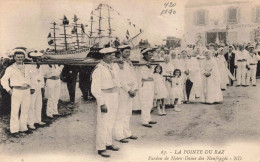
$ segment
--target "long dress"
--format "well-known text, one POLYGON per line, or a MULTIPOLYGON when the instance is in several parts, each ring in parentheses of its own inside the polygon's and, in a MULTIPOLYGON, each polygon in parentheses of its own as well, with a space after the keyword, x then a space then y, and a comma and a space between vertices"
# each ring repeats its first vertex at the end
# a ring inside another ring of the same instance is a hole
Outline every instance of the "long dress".
POLYGON ((194 101, 196 97, 200 97, 201 95, 202 78, 200 69, 200 65, 198 59, 194 57, 191 57, 191 59, 188 59, 188 63, 187 63, 189 71, 190 71, 189 78, 193 84, 190 95, 190 100, 193 101, 194 101))
MULTIPOLYGON (((174 67, 174 66, 170 61, 169 63, 165 63, 161 64, 163 71, 163 73, 161 74, 166 75, 173 75, 174 67)), ((165 84, 168 91, 168 96, 165 101, 165 104, 173 104, 172 98, 171 83, 170 81, 169 83, 169 81, 165 79, 165 84)))
POLYGON ((221 81, 221 89, 226 89, 227 87, 228 82, 229 84, 229 78, 227 68, 227 63, 223 55, 218 55, 218 57, 216 59, 218 64, 219 70, 221 81))
POLYGON ((168 96, 168 91, 165 84, 164 78, 161 74, 155 73, 153 79, 154 77, 154 91, 155 93, 154 98, 157 99, 164 99, 168 98, 169 94, 168 96))
POLYGON ((218 66, 216 61, 214 57, 208 60, 206 58, 202 63, 201 65, 203 77, 203 86, 202 90, 203 90, 202 94, 201 101, 205 103, 212 103, 219 102, 223 101, 223 97, 222 92, 220 87, 220 83, 221 81, 218 66), (210 73, 210 76, 206 77, 204 74, 206 73, 210 73))

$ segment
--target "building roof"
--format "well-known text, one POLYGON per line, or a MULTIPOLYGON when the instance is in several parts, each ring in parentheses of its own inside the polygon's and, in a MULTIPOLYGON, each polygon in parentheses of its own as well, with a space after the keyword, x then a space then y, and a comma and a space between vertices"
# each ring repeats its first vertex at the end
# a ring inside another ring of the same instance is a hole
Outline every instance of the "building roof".
POLYGON ((253 0, 195 0, 197 1, 193 0, 188 0, 188 1, 185 6, 187 8, 201 7, 208 6, 224 5, 235 4, 248 3, 252 3, 253 0))

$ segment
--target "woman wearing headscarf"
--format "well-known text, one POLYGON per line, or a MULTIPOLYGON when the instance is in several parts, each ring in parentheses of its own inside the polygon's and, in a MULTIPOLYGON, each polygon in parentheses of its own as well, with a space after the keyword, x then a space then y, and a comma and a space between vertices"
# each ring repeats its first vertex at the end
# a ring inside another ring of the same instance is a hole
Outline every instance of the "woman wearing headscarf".
POLYGON ((221 81, 219 71, 218 65, 215 59, 212 55, 211 51, 207 50, 204 51, 205 60, 203 61, 202 62, 201 66, 202 78, 203 86, 202 91, 203 89, 201 100, 204 103, 210 104, 222 102, 223 101, 223 97, 222 92, 220 86, 221 81))

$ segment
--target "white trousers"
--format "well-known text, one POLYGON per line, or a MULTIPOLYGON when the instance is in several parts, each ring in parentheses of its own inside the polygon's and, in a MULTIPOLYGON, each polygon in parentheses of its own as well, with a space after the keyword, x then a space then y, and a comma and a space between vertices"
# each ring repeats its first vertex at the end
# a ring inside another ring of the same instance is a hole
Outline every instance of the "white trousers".
POLYGON ((237 81, 237 85, 242 85, 240 84, 245 85, 246 83, 246 69, 247 71, 246 66, 246 62, 237 62, 237 72, 236 77, 237 81))
POLYGON ((130 137, 132 134, 130 128, 130 119, 132 115, 132 110, 133 98, 130 97, 128 93, 124 89, 120 88, 119 95, 119 104, 116 119, 114 130, 114 136, 116 140, 121 140, 130 137))
POLYGON ((58 78, 58 80, 47 79, 46 86, 48 93, 48 98, 46 114, 48 116, 53 116, 54 114, 58 114, 58 103, 60 96, 60 92, 61 82, 58 78))
POLYGON ((41 87, 37 87, 35 90, 34 94, 31 94, 31 103, 30 108, 28 114, 28 124, 29 126, 33 126, 35 123, 39 123, 41 122, 42 108, 42 98, 41 87))
POLYGON ((256 79, 257 65, 249 65, 250 69, 251 70, 247 70, 247 72, 246 85, 250 85, 250 77, 252 80, 252 85, 256 85, 256 79))
POLYGON ((12 133, 16 133, 20 131, 24 131, 28 130, 27 125, 28 116, 28 112, 30 104, 30 89, 24 90, 13 89, 13 92, 11 98, 11 108, 10 127, 10 132, 12 133), (19 112, 21 106, 21 110, 20 117, 19 119, 19 112))
POLYGON ((115 122, 117 112, 118 108, 118 92, 114 92, 116 93, 102 93, 104 94, 103 99, 104 97, 104 102, 107 108, 107 113, 101 113, 101 109, 100 106, 101 106, 98 102, 97 105, 97 116, 96 143, 96 149, 99 150, 105 150, 106 148, 106 146, 112 145, 112 134, 115 122))
POLYGON ((139 93, 140 95, 141 109, 142 124, 147 124, 151 121, 151 117, 150 113, 153 106, 154 90, 154 82, 150 81, 146 81, 148 82, 144 82, 142 87, 140 88, 139 93))

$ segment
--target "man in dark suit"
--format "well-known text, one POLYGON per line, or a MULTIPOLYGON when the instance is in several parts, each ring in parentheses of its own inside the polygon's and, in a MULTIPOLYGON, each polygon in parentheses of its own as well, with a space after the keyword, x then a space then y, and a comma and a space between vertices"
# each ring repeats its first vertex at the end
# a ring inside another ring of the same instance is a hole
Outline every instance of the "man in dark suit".
MULTIPOLYGON (((233 51, 233 47, 231 46, 229 46, 228 51, 224 56, 226 60, 228 65, 228 69, 229 69, 231 74, 234 76, 235 66, 235 53, 231 52, 233 51)), ((230 85, 231 86, 233 86, 233 80, 231 80, 230 85)))
POLYGON ((75 100, 76 85, 77 77, 79 70, 78 66, 66 65, 65 65, 62 71, 62 81, 63 81, 67 83, 68 93, 69 91, 70 103, 73 104, 74 104, 75 100))
POLYGON ((91 92, 91 77, 92 71, 93 71, 95 67, 93 66, 82 66, 81 68, 80 66, 79 81, 79 87, 82 93, 84 100, 93 100, 94 98, 94 97, 91 92))

